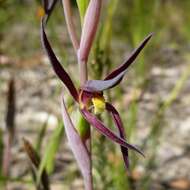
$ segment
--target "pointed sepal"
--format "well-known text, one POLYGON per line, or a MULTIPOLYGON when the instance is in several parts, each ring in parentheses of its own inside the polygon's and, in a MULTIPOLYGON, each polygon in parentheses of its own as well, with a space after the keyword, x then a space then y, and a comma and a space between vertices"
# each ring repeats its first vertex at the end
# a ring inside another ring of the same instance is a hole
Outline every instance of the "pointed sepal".
POLYGON ((145 155, 135 146, 128 143, 122 138, 118 136, 103 124, 97 117, 92 114, 87 110, 85 108, 81 110, 81 112, 85 119, 95 128, 103 135, 107 137, 114 142, 126 148, 133 150, 137 152, 143 156, 145 155))
POLYGON ((150 39, 152 35, 151 33, 150 35, 145 38, 138 47, 138 48, 135 49, 123 64, 112 72, 103 80, 90 80, 86 82, 82 89, 87 91, 90 92, 96 92, 106 90, 111 88, 115 86, 120 83, 120 82, 126 73, 128 68, 134 61, 141 51, 145 46, 150 39))
MULTIPOLYGON (((115 108, 114 106, 109 103, 106 103, 106 108, 108 112, 110 112, 113 118, 115 124, 119 132, 120 137, 124 139, 125 139, 125 131, 122 121, 118 112, 115 108)), ((125 165, 127 169, 129 168, 129 164, 128 149, 124 147, 121 146, 121 151, 123 155, 123 160, 124 158, 125 165)))
POLYGON ((124 62, 123 64, 109 74, 104 80, 112 79, 116 77, 121 73, 124 71, 126 71, 129 66, 133 63, 139 54, 143 49, 148 42, 151 38, 153 34, 152 33, 148 35, 140 44, 129 56, 124 62))
POLYGON ((70 77, 66 71, 65 71, 61 65, 52 49, 50 44, 47 38, 44 27, 44 20, 42 20, 41 23, 41 38, 42 44, 47 54, 51 64, 54 70, 57 75, 61 80, 67 88, 71 94, 73 98, 77 101, 78 101, 78 92, 75 87, 70 77))
POLYGON ((102 4, 102 0, 90 0, 84 19, 84 23, 83 24, 81 37, 80 46, 78 53, 78 58, 82 63, 82 61, 87 62, 87 61, 91 47, 95 37, 99 21, 101 9, 102 4))
POLYGON ((66 135, 68 140, 68 142, 73 153, 77 162, 84 179, 85 187, 86 190, 91 188, 92 187, 91 164, 90 156, 86 146, 79 135, 75 128, 73 124, 66 108, 63 96, 63 94, 61 98, 62 111, 62 115, 65 128, 66 135))

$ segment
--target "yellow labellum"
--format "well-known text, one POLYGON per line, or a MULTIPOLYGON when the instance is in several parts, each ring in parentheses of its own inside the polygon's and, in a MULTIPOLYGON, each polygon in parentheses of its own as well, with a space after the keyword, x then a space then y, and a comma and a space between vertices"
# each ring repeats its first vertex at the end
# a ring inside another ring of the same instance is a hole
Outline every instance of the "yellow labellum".
POLYGON ((101 114, 105 109, 105 100, 103 96, 101 97, 96 97, 92 98, 92 102, 94 106, 94 110, 95 114, 101 114))
POLYGON ((41 19, 45 14, 45 11, 43 7, 41 6, 39 6, 37 10, 37 17, 41 19))

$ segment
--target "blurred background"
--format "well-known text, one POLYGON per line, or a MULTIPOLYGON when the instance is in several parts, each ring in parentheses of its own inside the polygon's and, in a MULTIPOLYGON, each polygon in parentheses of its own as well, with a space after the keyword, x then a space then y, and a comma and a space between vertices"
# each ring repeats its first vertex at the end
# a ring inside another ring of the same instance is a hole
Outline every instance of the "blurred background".
MULTIPOLYGON (((130 151, 131 168, 127 176, 119 147, 93 130, 93 145, 92 143, 94 187, 98 190, 159 190, 163 189, 180 190, 190 190, 190 184, 190 55, 190 0, 105 0, 99 29, 88 65, 90 72, 90 78, 101 79, 114 68, 121 64, 126 56, 151 32, 155 33, 151 40, 130 69, 120 86, 105 94, 106 99, 112 101, 121 114, 124 123, 128 141, 139 146, 145 154, 144 158, 130 151)), ((83 189, 83 183, 80 173, 67 143, 61 118, 60 101, 61 83, 56 77, 41 46, 40 37, 40 20, 42 12, 40 1, 30 0, 0 0, 0 112, 0 189, 17 190, 29 190, 42 189, 37 184, 36 175, 39 164, 38 158, 36 168, 32 166, 31 162, 24 150, 24 144, 30 143, 30 150, 36 152, 41 160, 48 176, 51 189, 56 190, 63 189, 67 190, 74 189, 78 190, 83 189)), ((61 2, 58 2, 48 24, 47 30, 48 36, 57 55, 76 84, 78 83, 77 72, 78 66, 67 31, 61 2)), ((81 30, 77 6, 75 0, 73 0, 73 15, 79 34, 81 30)), ((104 121, 111 129, 113 124, 107 114, 103 114, 104 121)), ((66 92, 68 104, 73 105, 71 100, 66 92)))

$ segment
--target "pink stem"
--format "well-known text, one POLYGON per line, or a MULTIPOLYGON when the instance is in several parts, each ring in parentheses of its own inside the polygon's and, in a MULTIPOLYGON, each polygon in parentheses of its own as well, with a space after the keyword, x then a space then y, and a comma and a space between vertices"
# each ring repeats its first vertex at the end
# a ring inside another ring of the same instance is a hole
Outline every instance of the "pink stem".
POLYGON ((69 34, 71 40, 76 53, 77 53, 77 51, 79 48, 79 43, 76 32, 75 26, 72 18, 72 14, 70 0, 62 0, 64 11, 66 22, 69 34))

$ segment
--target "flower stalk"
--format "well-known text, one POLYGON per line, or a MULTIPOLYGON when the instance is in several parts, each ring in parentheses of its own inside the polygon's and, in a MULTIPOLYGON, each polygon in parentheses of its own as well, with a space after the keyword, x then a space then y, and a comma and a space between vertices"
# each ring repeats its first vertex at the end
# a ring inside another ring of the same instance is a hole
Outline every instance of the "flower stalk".
POLYGON ((84 19, 84 25, 83 23, 81 38, 80 43, 80 47, 78 53, 78 60, 83 63, 87 63, 89 54, 95 37, 98 26, 100 15, 102 3, 102 0, 91 0, 89 3, 84 19))
POLYGON ((79 72, 80 84, 81 86, 85 84, 88 79, 88 70, 87 65, 85 61, 82 61, 78 60, 79 72))
POLYGON ((77 53, 77 52, 79 48, 79 43, 75 28, 75 27, 72 17, 71 3, 70 0, 62 0, 64 11, 65 18, 66 22, 69 35, 73 46, 76 53, 77 53))

